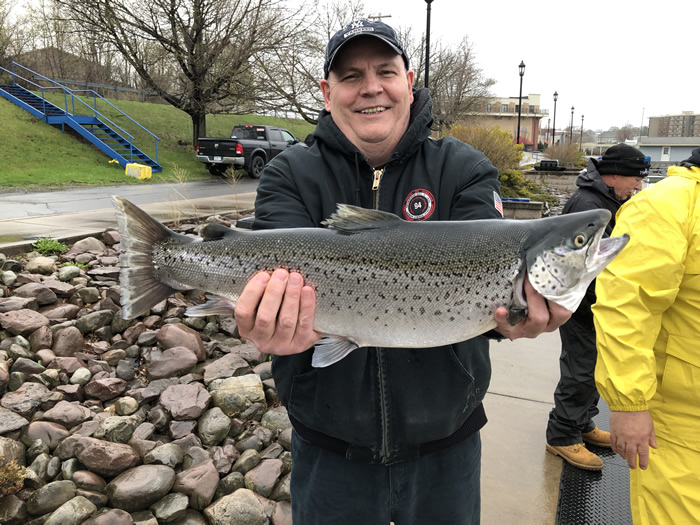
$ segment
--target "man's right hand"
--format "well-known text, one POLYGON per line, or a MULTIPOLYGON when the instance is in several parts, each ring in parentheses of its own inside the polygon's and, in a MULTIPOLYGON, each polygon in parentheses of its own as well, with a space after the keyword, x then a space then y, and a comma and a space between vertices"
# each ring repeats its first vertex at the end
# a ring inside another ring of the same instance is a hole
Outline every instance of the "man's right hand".
POLYGON ((631 469, 635 469, 637 465, 637 457, 639 457, 639 468, 643 470, 647 469, 649 462, 649 447, 657 448, 656 438, 652 419, 648 411, 636 411, 632 412, 614 411, 610 414, 611 449, 626 460, 631 469))
POLYGON ((288 355, 302 352, 312 347, 321 337, 319 333, 313 330, 313 323, 315 312, 316 295, 312 287, 304 284, 304 280, 301 274, 277 268, 271 275, 267 272, 259 272, 247 284, 236 303, 235 310, 235 317, 240 335, 254 343, 259 351, 267 354, 288 355))

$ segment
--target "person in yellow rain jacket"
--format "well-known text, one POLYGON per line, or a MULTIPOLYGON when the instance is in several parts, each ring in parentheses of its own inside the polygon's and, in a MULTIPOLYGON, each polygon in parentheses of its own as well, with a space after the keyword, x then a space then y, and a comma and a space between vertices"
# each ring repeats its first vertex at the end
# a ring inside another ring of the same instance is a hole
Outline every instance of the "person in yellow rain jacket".
POLYGON ((627 247, 608 266, 598 278, 596 287, 597 301, 593 308, 598 350, 595 378, 598 390, 611 409, 610 423, 612 449, 625 458, 630 467, 631 506, 634 524, 700 524, 700 147, 679 166, 669 167, 666 178, 638 194, 619 210, 613 236, 628 233, 631 238, 627 247))

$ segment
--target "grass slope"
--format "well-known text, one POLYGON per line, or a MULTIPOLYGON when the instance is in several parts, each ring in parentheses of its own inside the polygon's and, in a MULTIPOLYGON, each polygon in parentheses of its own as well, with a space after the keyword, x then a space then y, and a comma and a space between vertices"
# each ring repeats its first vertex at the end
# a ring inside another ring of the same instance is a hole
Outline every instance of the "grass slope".
MULTIPOLYGON (((207 179, 211 177, 203 164, 196 161, 194 148, 191 144, 191 120, 188 115, 169 105, 113 100, 109 101, 158 137, 158 160, 164 170, 143 181, 125 176, 124 169, 82 138, 67 127, 65 132, 34 117, 5 99, 0 97, 0 192, 123 184, 140 184, 207 179)), ((303 120, 285 119, 253 115, 237 115, 219 114, 207 116, 208 136, 228 136, 233 126, 239 124, 264 124, 284 127, 301 140, 315 127, 303 120)), ((108 104, 98 99, 97 110, 115 124, 134 136, 134 144, 155 159, 155 141, 151 136, 108 104)), ((79 114, 88 114, 91 110, 85 105, 76 102, 79 114)), ((57 106, 65 108, 66 101, 62 98, 51 99, 57 106)), ((95 107, 94 99, 83 99, 88 106, 95 107)))

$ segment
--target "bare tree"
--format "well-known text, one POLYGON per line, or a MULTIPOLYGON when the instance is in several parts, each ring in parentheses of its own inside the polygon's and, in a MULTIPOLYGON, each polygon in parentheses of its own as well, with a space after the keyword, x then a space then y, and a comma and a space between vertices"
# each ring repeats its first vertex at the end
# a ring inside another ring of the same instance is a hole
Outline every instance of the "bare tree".
POLYGON ((616 135, 618 142, 623 142, 631 138, 638 132, 638 128, 634 128, 629 124, 627 124, 621 128, 617 130, 616 135))
POLYGON ((9 69, 10 63, 17 55, 21 54, 28 44, 26 29, 25 18, 16 14, 16 3, 9 0, 0 0, 0 66, 9 69))
POLYGON ((255 57, 255 68, 265 80, 258 92, 256 103, 267 109, 290 109, 312 124, 316 124, 318 115, 324 104, 318 81, 323 77, 323 68, 326 44, 333 34, 352 20, 363 16, 364 7, 361 1, 342 2, 335 0, 330 3, 321 3, 317 1, 303 6, 302 11, 306 13, 316 13, 316 16, 306 16, 300 24, 288 32, 288 38, 285 44, 255 57))
POLYGON ((283 5, 279 0, 90 0, 54 0, 67 20, 76 24, 81 35, 112 46, 136 72, 147 88, 155 92, 166 101, 189 115, 193 124, 193 144, 199 136, 206 136, 206 115, 213 112, 246 108, 249 100, 254 100, 256 89, 260 81, 252 67, 256 56, 276 49, 284 44, 295 27, 292 22, 294 13, 282 9, 283 5))

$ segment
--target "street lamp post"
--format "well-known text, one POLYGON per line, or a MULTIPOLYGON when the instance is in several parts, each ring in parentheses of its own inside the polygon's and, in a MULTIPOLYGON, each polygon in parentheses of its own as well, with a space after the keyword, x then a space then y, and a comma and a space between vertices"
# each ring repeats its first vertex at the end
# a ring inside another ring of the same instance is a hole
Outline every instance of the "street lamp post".
POLYGON ((429 67, 430 45, 430 26, 431 8, 431 4, 434 0, 425 0, 427 7, 426 37, 425 63, 425 88, 429 88, 429 67))
POLYGON ((521 120, 522 98, 522 88, 523 78, 525 70, 525 65, 522 59, 519 65, 520 86, 519 99, 518 112, 517 133, 517 137, 516 144, 520 144, 520 130, 521 120))
POLYGON ((583 130, 584 116, 582 113, 581 120, 580 141, 579 150, 581 153, 582 149, 582 142, 583 130))
POLYGON ((553 123, 552 130, 552 144, 555 145, 556 143, 556 106, 558 98, 558 93, 555 91, 553 95, 554 105, 553 123))
POLYGON ((570 134, 570 139, 569 144, 571 144, 573 139, 573 122, 574 110, 574 106, 572 106, 571 109, 571 115, 570 134))

